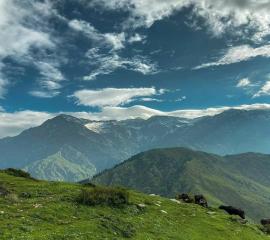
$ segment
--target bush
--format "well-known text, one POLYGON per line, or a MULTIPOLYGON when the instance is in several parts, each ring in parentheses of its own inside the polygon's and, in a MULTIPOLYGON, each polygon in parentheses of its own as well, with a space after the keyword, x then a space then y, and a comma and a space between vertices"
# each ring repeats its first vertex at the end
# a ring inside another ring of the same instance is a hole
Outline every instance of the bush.
POLYGON ((128 204, 129 200, 129 194, 126 190, 118 188, 96 187, 91 189, 83 188, 77 200, 79 202, 78 203, 90 206, 101 205, 116 206, 120 206, 126 204, 128 204))
POLYGON ((0 197, 2 196, 6 196, 11 192, 2 184, 0 184, 0 197))
POLYGON ((29 179, 35 179, 33 178, 32 178, 30 174, 24 171, 19 169, 9 168, 5 170, 4 169, 4 173, 17 177, 21 177, 29 179))
POLYGON ((95 188, 96 186, 96 185, 90 182, 86 183, 84 183, 83 186, 88 187, 90 187, 95 188))
POLYGON ((19 202, 19 200, 18 195, 14 193, 11 193, 7 195, 6 198, 9 203, 15 203, 19 202))
POLYGON ((267 224, 263 226, 262 225, 261 229, 264 233, 269 235, 270 233, 270 224, 267 224))

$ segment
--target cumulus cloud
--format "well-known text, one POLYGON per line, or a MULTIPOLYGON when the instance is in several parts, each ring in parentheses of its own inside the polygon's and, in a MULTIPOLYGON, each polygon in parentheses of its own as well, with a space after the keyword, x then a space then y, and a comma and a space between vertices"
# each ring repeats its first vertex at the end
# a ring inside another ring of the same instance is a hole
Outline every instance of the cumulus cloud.
POLYGON ((265 45, 260 47, 254 48, 248 45, 242 45, 240 46, 232 47, 228 49, 224 55, 216 61, 205 63, 194 68, 195 69, 199 69, 211 67, 216 66, 227 65, 240 62, 247 61, 256 57, 264 57, 269 58, 270 56, 270 45, 265 45))
POLYGON ((6 137, 9 136, 14 136, 18 134, 22 131, 29 128, 37 126, 41 124, 45 121, 54 116, 56 115, 44 112, 38 112, 32 111, 26 110, 28 111, 20 111, 11 113, 7 113, 3 111, 0 111, 0 138, 6 137))
MULTIPOLYGON (((213 116, 221 113, 227 110, 233 109, 244 110, 270 110, 270 104, 254 104, 250 105, 242 105, 234 107, 222 107, 202 109, 192 109, 180 110, 168 112, 161 111, 143 106, 137 105, 130 107, 105 107, 99 112, 64 112, 75 117, 98 121, 119 120, 133 119, 138 118, 147 119, 153 116, 171 116, 192 119, 205 116, 213 116)), ((51 113, 31 111, 21 111, 12 113, 0 112, 0 138, 8 136, 14 136, 26 129, 40 125, 43 122, 63 112, 59 113, 51 113)))
MULTIPOLYGON (((14 0, 1 0, 0 3, 0 77, 0 98, 4 95, 9 82, 8 77, 4 75, 5 66, 4 62, 7 58, 11 58, 17 62, 31 65, 35 65, 37 58, 36 54, 32 49, 49 49, 51 50, 56 48, 56 41, 52 38, 51 33, 47 25, 47 19, 55 12, 49 0, 45 1, 32 1, 28 0, 24 1, 14 0)), ((40 64, 37 68, 41 71, 41 75, 45 76, 44 68, 40 64)))
MULTIPOLYGON (((49 34, 37 28, 26 23, 27 19, 29 22, 29 14, 33 14, 35 18, 36 16, 34 5, 29 1, 24 1, 24 3, 20 3, 20 1, 12 0, 2 0, 0 3, 0 25, 1 29, 0 42, 0 55, 2 59, 8 56, 22 56, 28 53, 29 49, 33 46, 45 46, 49 47, 55 44, 50 39, 49 34)), ((34 21, 30 15, 30 20, 34 21)))
POLYGON ((109 106, 114 107, 126 104, 139 99, 141 97, 152 96, 160 94, 162 94, 163 90, 156 90, 156 89, 152 87, 153 88, 108 88, 97 90, 81 90, 74 93, 73 97, 75 97, 77 101, 76 100, 77 104, 86 106, 97 107, 105 107, 109 106))
POLYGON ((203 19, 205 24, 214 36, 219 36, 227 32, 241 36, 245 36, 251 33, 253 41, 260 41, 270 33, 270 5, 269 1, 263 0, 247 0, 243 1, 239 0, 231 0, 227 1, 219 0, 168 0, 166 1, 160 0, 92 0, 90 6, 98 6, 104 9, 115 10, 121 9, 129 13, 129 17, 124 24, 127 27, 133 26, 133 28, 144 26, 148 27, 152 26, 155 22, 171 15, 184 8, 192 6, 194 17, 199 17, 203 19))

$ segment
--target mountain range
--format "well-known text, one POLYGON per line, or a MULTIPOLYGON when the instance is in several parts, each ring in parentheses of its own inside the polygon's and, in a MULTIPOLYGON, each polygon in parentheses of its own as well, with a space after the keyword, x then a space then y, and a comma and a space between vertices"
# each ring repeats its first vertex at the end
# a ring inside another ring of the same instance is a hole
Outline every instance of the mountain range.
POLYGON ((194 119, 188 119, 165 116, 155 116, 148 119, 133 119, 121 121, 94 121, 76 118, 68 115, 60 115, 45 122, 40 126, 26 130, 17 136, 0 139, 0 168, 12 167, 25 169, 36 177, 51 180, 79 181, 86 178, 90 178, 94 175, 104 170, 112 167, 138 153, 156 148, 177 147, 187 147, 191 149, 204 151, 221 155, 253 152, 270 153, 270 110, 229 110, 215 116, 210 116, 194 119))
POLYGON ((195 151, 184 148, 172 148, 168 149, 161 149, 151 150, 137 155, 109 170, 107 170, 99 174, 92 179, 93 183, 111 186, 123 186, 150 194, 157 194, 173 198, 179 193, 204 194, 212 206, 218 206, 222 204, 235 206, 246 210, 248 216, 254 220, 258 220, 264 218, 269 218, 270 214, 270 155, 250 153, 235 155, 230 155, 222 157, 218 155, 195 151))

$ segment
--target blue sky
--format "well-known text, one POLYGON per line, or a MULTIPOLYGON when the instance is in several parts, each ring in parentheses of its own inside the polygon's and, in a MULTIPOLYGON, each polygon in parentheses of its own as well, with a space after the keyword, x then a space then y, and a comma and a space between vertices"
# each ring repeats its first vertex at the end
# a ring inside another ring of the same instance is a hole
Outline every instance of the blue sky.
POLYGON ((0 7, 0 137, 15 135, 22 130, 39 124, 45 120, 62 112, 72 114, 76 116, 99 120, 115 119, 119 120, 137 117, 147 117, 158 114, 186 117, 195 117, 215 114, 230 108, 249 109, 270 108, 270 72, 269 68, 270 48, 270 2, 266 0, 232 0, 228 1, 214 0, 95 0, 0 0, 0 7))

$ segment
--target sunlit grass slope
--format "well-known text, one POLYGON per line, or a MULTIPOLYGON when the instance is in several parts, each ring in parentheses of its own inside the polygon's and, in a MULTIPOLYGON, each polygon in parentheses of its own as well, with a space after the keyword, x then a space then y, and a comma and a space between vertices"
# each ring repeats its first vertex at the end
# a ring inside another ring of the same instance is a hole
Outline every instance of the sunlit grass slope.
POLYGON ((154 240, 166 240, 170 239, 175 240, 200 240, 204 239, 211 240, 253 240, 270 239, 260 231, 258 226, 249 224, 243 225, 231 219, 231 217, 216 209, 205 209, 196 205, 173 202, 172 200, 156 196, 145 195, 137 192, 129 191, 129 204, 120 207, 100 206, 88 206, 77 203, 77 199, 83 188, 92 188, 89 186, 84 186, 77 184, 72 184, 56 182, 47 182, 12 176, 6 173, 0 172, 0 201, 0 240, 7 240, 106 240, 119 239, 154 240), (7 190, 10 193, 4 193, 3 189, 7 190))

